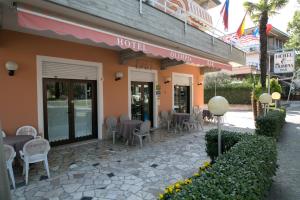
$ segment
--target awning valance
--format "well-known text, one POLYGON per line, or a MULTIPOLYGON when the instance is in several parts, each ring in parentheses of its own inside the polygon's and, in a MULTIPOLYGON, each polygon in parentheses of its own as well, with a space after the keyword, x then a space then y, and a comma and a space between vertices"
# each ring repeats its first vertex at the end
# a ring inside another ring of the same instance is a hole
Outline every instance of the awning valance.
POLYGON ((176 60, 201 66, 206 66, 224 69, 231 70, 231 65, 218 62, 189 54, 167 48, 146 42, 134 39, 113 33, 109 32, 96 28, 73 22, 52 16, 29 10, 21 8, 18 8, 18 22, 21 27, 27 28, 40 31, 45 31, 49 30, 54 32, 60 35, 71 35, 79 39, 88 39, 96 43, 104 43, 110 46, 117 46, 123 49, 131 49, 134 51, 141 51, 146 54, 150 54, 154 56, 160 56, 164 58, 176 59, 176 60))

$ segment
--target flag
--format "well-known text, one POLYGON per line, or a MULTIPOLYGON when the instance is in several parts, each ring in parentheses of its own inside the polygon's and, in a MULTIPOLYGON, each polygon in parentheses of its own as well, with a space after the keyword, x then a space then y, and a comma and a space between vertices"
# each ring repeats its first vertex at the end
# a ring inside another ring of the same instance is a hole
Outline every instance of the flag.
POLYGON ((245 30, 245 20, 247 13, 248 12, 246 12, 244 17, 236 33, 237 37, 239 38, 244 34, 245 30))
POLYGON ((257 26, 252 33, 253 36, 258 37, 259 37, 259 28, 257 26))
POLYGON ((220 13, 223 17, 223 20, 224 28, 227 32, 228 28, 228 24, 229 10, 229 0, 226 0, 222 8, 220 13))

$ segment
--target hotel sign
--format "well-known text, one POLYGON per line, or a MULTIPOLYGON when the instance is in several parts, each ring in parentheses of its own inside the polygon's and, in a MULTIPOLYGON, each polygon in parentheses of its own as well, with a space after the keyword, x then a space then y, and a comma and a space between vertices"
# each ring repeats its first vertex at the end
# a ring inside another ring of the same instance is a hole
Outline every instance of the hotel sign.
POLYGON ((294 72, 295 64, 295 52, 293 51, 288 51, 290 52, 286 52, 278 53, 274 54, 274 73, 289 73, 294 72))

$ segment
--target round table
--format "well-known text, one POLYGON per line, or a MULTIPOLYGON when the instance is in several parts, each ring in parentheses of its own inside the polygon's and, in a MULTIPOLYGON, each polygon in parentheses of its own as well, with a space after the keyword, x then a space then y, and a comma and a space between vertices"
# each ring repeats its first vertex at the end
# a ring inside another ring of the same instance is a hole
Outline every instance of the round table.
POLYGON ((144 122, 140 120, 123 120, 125 121, 121 122, 120 127, 120 134, 124 139, 124 140, 128 141, 128 145, 129 144, 133 136, 133 134, 134 130, 140 126, 140 125, 144 122))
POLYGON ((24 147, 25 143, 33 139, 34 137, 30 135, 17 135, 13 136, 7 136, 4 138, 3 139, 3 143, 11 146, 14 148, 18 156, 19 156, 19 151, 22 150, 23 150, 23 145, 24 147))

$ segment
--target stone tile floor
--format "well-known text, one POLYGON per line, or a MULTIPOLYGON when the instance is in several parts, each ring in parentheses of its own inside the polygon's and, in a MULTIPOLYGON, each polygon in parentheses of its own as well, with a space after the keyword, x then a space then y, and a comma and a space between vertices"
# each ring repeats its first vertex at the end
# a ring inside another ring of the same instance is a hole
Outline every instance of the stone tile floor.
MULTIPOLYGON (((110 140, 97 142, 96 140, 80 143, 73 145, 68 145, 52 148, 48 156, 50 168, 51 178, 48 179, 42 163, 32 165, 30 169, 29 184, 25 187, 23 178, 21 175, 21 169, 15 170, 17 186, 17 190, 12 190, 12 198, 20 200, 26 199, 31 200, 47 199, 58 200, 78 199, 125 200, 137 200, 141 199, 148 200, 157 199, 157 195, 164 190, 165 187, 177 181, 191 176, 205 161, 209 161, 205 151, 205 144, 204 135, 205 131, 216 126, 212 124, 207 124, 204 131, 191 133, 169 133, 163 130, 158 130, 153 134, 151 143, 146 142, 142 150, 138 146, 127 146, 120 142, 113 146, 110 140)), ((235 129, 248 132, 252 130, 248 127, 244 128, 238 126, 239 117, 235 118, 231 116, 224 119, 225 125, 224 129, 235 129)), ((240 116, 239 111, 234 114, 240 116)))

